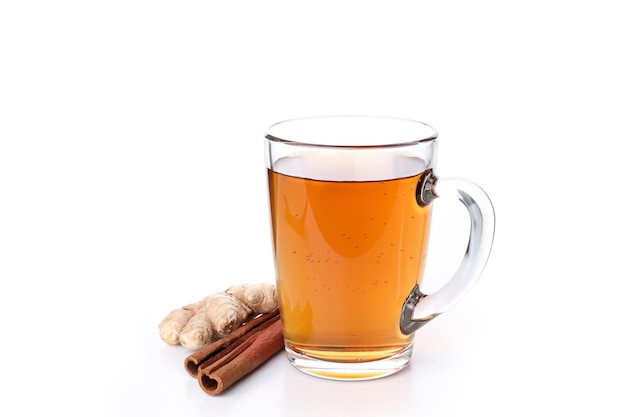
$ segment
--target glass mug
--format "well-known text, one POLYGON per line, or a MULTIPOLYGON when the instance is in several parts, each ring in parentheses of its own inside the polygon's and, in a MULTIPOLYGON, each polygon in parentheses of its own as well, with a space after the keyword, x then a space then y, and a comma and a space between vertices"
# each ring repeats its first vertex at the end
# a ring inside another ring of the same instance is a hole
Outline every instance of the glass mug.
POLYGON ((488 259, 493 239, 495 218, 492 204, 483 190, 468 180, 439 178, 434 174, 437 152, 437 131, 431 127, 418 121, 384 117, 354 116, 330 116, 288 120, 271 126, 265 136, 265 157, 268 170, 269 196, 277 291, 287 356, 295 367, 308 374, 331 379, 352 380, 371 379, 390 375, 404 368, 411 360, 414 331, 458 302, 478 279, 488 259), (467 250, 452 278, 437 292, 425 295, 420 291, 428 244, 433 200, 440 197, 459 199, 469 211, 471 223, 467 250))

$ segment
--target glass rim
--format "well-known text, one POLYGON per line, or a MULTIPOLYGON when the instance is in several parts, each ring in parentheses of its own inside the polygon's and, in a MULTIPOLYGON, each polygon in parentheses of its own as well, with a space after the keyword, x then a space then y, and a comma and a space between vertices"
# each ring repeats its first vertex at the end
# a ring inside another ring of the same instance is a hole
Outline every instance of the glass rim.
POLYGON ((265 132, 265 138, 270 141, 295 146, 330 148, 363 149, 399 147, 408 146, 434 141, 438 136, 437 129, 427 124, 413 119, 385 116, 353 115, 326 115, 287 119, 270 125, 265 132), (333 128, 343 128, 343 134, 340 139, 337 132, 324 131, 324 128, 333 128), (328 135, 329 139, 320 139, 328 135), (371 127, 371 131, 366 129, 371 127), (391 132, 388 136, 387 131, 391 132))

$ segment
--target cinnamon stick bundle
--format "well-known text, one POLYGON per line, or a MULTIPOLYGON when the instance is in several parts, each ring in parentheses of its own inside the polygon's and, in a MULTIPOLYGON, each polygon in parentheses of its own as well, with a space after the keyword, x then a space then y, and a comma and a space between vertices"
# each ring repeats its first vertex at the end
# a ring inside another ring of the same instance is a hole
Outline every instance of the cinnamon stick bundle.
POLYGON ((217 395, 241 379, 264 363, 281 350, 284 346, 282 326, 277 308, 273 312, 260 315, 244 324, 225 337, 205 347, 190 355, 185 359, 184 366, 189 375, 197 379, 201 388, 208 394, 217 395))

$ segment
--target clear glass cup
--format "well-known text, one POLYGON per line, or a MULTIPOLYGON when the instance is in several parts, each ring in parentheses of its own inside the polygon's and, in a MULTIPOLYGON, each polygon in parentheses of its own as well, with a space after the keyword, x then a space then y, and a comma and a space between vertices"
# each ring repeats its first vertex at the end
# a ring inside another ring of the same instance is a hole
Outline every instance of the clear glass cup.
POLYGON ((287 355, 292 364, 302 371, 322 378, 356 380, 378 378, 395 373, 407 365, 411 359, 414 331, 451 307, 466 294, 479 277, 488 259, 494 234, 495 218, 492 204, 483 190, 466 179, 438 178, 435 173, 438 134, 434 128, 420 122, 398 118, 358 116, 331 116, 288 120, 271 126, 264 137, 277 287, 287 355), (429 240, 432 201, 437 198, 459 199, 468 210, 471 221, 467 250, 456 272, 443 288, 431 294, 420 292, 429 240))

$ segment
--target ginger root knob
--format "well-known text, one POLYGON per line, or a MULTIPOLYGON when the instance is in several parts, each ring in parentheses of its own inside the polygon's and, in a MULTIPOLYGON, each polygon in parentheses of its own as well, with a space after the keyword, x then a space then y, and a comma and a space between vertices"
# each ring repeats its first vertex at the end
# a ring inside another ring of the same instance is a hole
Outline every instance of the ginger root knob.
POLYGON ((254 313, 259 314, 267 313, 273 310, 277 307, 277 299, 274 285, 270 284, 241 284, 239 285, 235 285, 226 290, 226 293, 232 294, 234 296, 245 303, 254 313))

